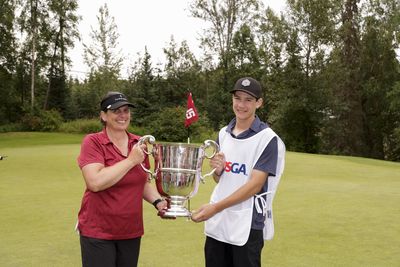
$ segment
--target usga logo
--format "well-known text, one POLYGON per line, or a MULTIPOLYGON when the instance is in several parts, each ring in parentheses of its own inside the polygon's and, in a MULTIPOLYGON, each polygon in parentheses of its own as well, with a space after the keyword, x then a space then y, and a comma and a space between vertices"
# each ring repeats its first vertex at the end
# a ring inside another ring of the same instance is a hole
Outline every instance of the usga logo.
POLYGON ((246 165, 244 164, 230 162, 226 162, 225 165, 225 171, 227 172, 231 172, 236 174, 243 173, 245 175, 247 175, 246 170, 246 165))

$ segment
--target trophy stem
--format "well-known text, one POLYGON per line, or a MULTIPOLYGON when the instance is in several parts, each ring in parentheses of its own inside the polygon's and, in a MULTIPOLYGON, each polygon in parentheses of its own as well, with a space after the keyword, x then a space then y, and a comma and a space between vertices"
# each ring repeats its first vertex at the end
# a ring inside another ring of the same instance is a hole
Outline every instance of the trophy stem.
POLYGON ((165 217, 189 217, 192 215, 191 214, 187 208, 185 207, 185 203, 188 199, 187 197, 177 196, 172 196, 170 197, 169 198, 170 202, 170 206, 164 214, 165 217))

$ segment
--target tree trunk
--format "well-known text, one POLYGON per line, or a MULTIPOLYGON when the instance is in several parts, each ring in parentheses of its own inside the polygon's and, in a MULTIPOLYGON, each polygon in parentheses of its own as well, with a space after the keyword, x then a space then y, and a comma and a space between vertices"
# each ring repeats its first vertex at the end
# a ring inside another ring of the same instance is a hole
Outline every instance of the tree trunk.
POLYGON ((55 41, 53 55, 51 59, 51 64, 49 72, 49 78, 47 90, 43 108, 45 110, 47 110, 48 106, 48 102, 49 100, 52 83, 53 75, 54 77, 54 72, 56 56, 58 45, 59 40, 60 32, 58 32, 55 41))
POLYGON ((35 101, 35 64, 36 44, 36 18, 37 6, 37 2, 33 3, 33 0, 30 1, 31 5, 31 14, 32 24, 31 39, 32 43, 31 58, 31 111, 33 112, 35 101))

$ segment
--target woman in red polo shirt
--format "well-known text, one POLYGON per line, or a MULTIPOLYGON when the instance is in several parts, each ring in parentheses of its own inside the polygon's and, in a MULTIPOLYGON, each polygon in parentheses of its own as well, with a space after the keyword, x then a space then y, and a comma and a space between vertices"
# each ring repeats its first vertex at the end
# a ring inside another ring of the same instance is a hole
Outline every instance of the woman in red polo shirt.
POLYGON ((143 150, 146 145, 138 146, 139 136, 127 132, 131 116, 130 110, 133 106, 124 95, 118 92, 109 92, 101 102, 101 120, 104 126, 101 132, 90 134, 85 137, 82 143, 78 163, 86 183, 86 187, 78 217, 78 228, 80 235, 80 240, 83 266, 97 267, 106 266, 137 266, 141 237, 144 233, 143 224, 142 199, 152 203, 160 213, 167 207, 167 202, 163 200, 155 188, 148 181, 148 176, 140 166, 141 162, 149 169, 149 161, 143 150))

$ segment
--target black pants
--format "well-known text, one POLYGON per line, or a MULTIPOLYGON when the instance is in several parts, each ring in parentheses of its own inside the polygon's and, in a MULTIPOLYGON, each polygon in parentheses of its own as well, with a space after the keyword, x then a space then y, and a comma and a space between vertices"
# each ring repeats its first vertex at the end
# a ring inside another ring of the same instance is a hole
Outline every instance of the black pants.
POLYGON ((219 241, 207 236, 205 246, 205 255, 206 267, 261 267, 261 251, 264 245, 263 232, 262 230, 255 230, 251 229, 249 238, 246 244, 242 246, 237 246, 222 242, 219 241))
POLYGON ((81 251, 82 259, 82 267, 135 267, 137 266, 140 248, 140 244, 141 238, 130 239, 122 240, 108 240, 98 239, 80 236, 81 251))

